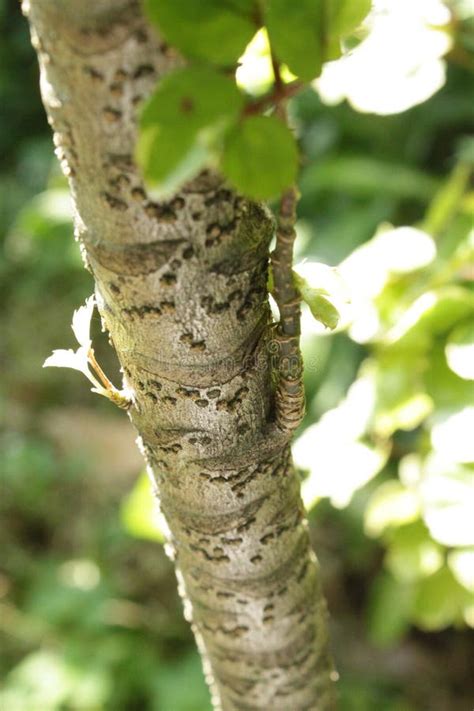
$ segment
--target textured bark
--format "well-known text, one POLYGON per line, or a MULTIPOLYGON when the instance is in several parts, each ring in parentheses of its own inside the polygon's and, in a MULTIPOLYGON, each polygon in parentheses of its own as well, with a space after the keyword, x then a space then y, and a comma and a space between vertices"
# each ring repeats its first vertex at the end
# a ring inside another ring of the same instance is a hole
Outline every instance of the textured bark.
POLYGON ((187 619, 192 623, 216 709, 287 709, 321 711, 334 708, 330 663, 327 652, 326 613, 299 492, 299 482, 292 466, 288 438, 271 424, 275 418, 272 378, 272 329, 266 289, 268 249, 275 225, 266 208, 233 194, 216 174, 205 172, 168 202, 150 201, 133 161, 137 106, 161 76, 181 60, 147 25, 136 2, 111 0, 33 0, 23 3, 40 63, 42 93, 62 169, 69 179, 76 210, 75 225, 85 263, 94 276, 100 312, 123 369, 125 385, 135 393, 130 413, 170 531, 168 550, 174 560, 187 619))
POLYGON ((271 257, 273 272, 275 298, 279 309, 280 319, 276 331, 278 384, 275 397, 276 403, 276 421, 278 428, 291 435, 301 423, 304 416, 305 404, 305 397, 303 379, 303 366, 300 348, 300 297, 294 284, 292 272, 293 258, 293 247, 296 236, 295 226, 298 192, 294 186, 282 195, 276 233, 276 245, 271 257))

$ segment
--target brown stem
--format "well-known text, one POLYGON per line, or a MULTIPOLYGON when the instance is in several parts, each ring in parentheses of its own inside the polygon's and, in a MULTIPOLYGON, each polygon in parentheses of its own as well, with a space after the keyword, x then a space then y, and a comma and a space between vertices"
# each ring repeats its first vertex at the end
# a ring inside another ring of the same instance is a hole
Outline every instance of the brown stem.
POLYGON ((274 293, 280 314, 280 320, 276 330, 277 358, 277 372, 278 380, 276 396, 276 424, 282 430, 289 433, 293 432, 301 422, 304 415, 305 404, 304 389, 302 377, 303 365, 299 344, 300 334, 300 299, 292 278, 293 248, 295 237, 296 210, 299 194, 296 187, 292 186, 284 192, 281 199, 276 236, 276 246, 271 256, 274 282, 274 293))
POLYGON ((274 89, 269 93, 262 97, 247 105, 244 110, 244 115, 248 116, 261 113, 261 112, 290 98, 297 94, 305 86, 300 81, 296 80, 287 84, 283 83, 279 85, 276 80, 274 89))
POLYGON ((106 389, 110 390, 111 389, 115 389, 113 385, 104 372, 98 363, 95 357, 94 350, 91 348, 88 353, 88 359, 90 363, 94 370, 106 389))
POLYGON ((271 56, 272 68, 274 75, 274 83, 277 90, 281 90, 284 85, 281 76, 279 63, 273 50, 271 47, 271 56))

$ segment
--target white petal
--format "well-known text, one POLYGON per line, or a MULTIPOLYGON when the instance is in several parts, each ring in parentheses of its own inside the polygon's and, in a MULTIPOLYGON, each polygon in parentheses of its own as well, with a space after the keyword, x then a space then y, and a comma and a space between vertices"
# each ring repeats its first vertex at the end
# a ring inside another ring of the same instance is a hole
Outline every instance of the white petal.
POLYGON ((92 315, 95 305, 95 298, 92 294, 86 301, 84 306, 82 306, 74 312, 72 322, 72 329, 80 345, 88 350, 91 346, 90 330, 90 326, 92 315))

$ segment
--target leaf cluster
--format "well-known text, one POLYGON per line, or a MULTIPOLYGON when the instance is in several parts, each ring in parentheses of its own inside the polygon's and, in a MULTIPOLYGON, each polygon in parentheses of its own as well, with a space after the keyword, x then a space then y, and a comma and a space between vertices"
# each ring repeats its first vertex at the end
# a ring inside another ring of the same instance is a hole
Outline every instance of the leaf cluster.
POLYGON ((323 62, 341 56, 341 40, 358 26, 370 10, 371 0, 306 0, 296 3, 291 0, 225 0, 206 0, 193 4, 186 0, 146 0, 147 15, 168 42, 181 52, 187 64, 161 80, 142 111, 137 156, 150 190, 157 197, 171 193, 206 166, 217 167, 236 189, 254 199, 271 199, 295 182, 298 169, 298 150, 293 132, 276 116, 275 109, 297 87, 302 87, 320 74, 323 62), (273 86, 267 95, 255 102, 238 88, 235 75, 239 59, 252 39, 262 28, 266 28, 274 76, 273 86), (285 84, 282 77, 286 71, 294 80, 285 84))
MULTIPOLYGON (((356 376, 343 399, 304 432, 293 448, 296 463, 309 474, 303 482, 303 498, 309 508, 327 496, 338 509, 362 504, 362 524, 366 536, 377 540, 384 551, 384 567, 373 582, 368 609, 369 634, 374 642, 381 645, 393 644, 406 634, 411 624, 427 631, 474 624, 472 610, 474 543, 472 516, 474 473, 474 451, 471 434, 474 429, 474 292, 472 286, 473 241, 472 224, 473 195, 469 183, 473 170, 466 152, 434 195, 422 220, 414 227, 380 226, 373 238, 356 248, 338 266, 337 271, 353 298, 340 308, 339 331, 346 331, 352 341, 366 350, 356 376)), ((320 263, 304 262, 297 280, 304 290, 312 280, 323 288, 320 263)), ((337 291, 327 287, 324 298, 337 302, 337 291)), ((303 319, 303 351, 309 361, 310 352, 305 344, 303 319)))

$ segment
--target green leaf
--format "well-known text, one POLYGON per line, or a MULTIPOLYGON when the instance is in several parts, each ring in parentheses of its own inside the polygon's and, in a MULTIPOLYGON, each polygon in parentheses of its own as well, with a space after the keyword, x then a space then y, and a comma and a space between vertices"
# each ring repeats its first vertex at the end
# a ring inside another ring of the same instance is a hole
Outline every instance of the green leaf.
POLYGON ((454 373, 465 380, 474 380, 474 320, 462 323, 458 326, 450 333, 445 349, 446 360, 449 366, 454 373))
POLYGON ((317 423, 307 428, 294 444, 292 452, 295 463, 298 468, 309 472, 309 476, 304 481, 302 487, 302 497, 306 507, 311 508, 319 498, 329 497, 334 507, 343 508, 349 504, 354 493, 372 479, 386 464, 390 451, 384 442, 374 446, 361 440, 369 420, 371 411, 370 383, 360 377, 350 388, 346 398, 335 408, 326 412, 317 423))
POLYGON ((371 0, 327 0, 329 19, 330 35, 345 35, 349 34, 359 26, 370 11, 372 4, 371 0))
POLYGON ((308 198, 315 196, 320 199, 321 192, 325 190, 345 193, 356 198, 388 197, 407 198, 422 202, 432 197, 439 185, 439 181, 426 173, 406 164, 366 156, 341 154, 337 157, 333 157, 313 162, 305 171, 302 183, 302 192, 307 194, 308 198))
POLYGON ((339 322, 339 313, 334 305, 324 296, 316 292, 318 291, 308 288, 300 291, 302 298, 308 305, 314 318, 323 324, 327 328, 334 330, 337 326, 339 322))
POLYGON ((321 3, 316 0, 268 0, 265 7, 265 21, 268 31, 272 47, 279 61, 288 65, 289 70, 307 82, 320 74, 323 60, 321 3))
POLYGON ((472 314, 474 306, 474 294, 469 290, 459 286, 452 285, 425 292, 400 316, 398 322, 387 334, 384 340, 385 344, 395 349, 405 349, 418 351, 426 349, 434 336, 441 335, 450 329, 460 320, 472 314))
POLYGON ((6 677, 0 693, 0 708, 5 709, 40 709, 44 711, 56 711, 61 708, 104 708, 106 700, 111 693, 110 679, 100 664, 92 670, 90 664, 87 669, 79 668, 77 651, 75 657, 64 653, 64 647, 60 650, 41 649, 27 654, 6 677))
POLYGON ((474 547, 455 550, 448 554, 448 565, 454 576, 459 583, 471 593, 474 594, 474 547))
POLYGON ((210 156, 206 146, 198 143, 195 134, 183 131, 178 139, 175 129, 147 129, 140 134, 136 150, 136 158, 143 171, 144 177, 149 189, 150 195, 156 199, 164 197, 173 193, 185 182, 193 178, 204 166, 208 161, 210 156))
POLYGON ((211 711, 208 692, 202 672, 201 660, 196 650, 190 654, 180 656, 178 660, 166 663, 163 661, 160 665, 160 673, 152 680, 158 689, 159 706, 154 705, 155 709, 179 711, 211 711), (182 683, 185 678, 186 683, 182 683))
POLYGON ((205 60, 218 65, 233 65, 243 52, 258 28, 248 14, 252 4, 247 0, 228 0, 224 3, 220 0, 200 0, 194 3, 187 0, 145 0, 146 11, 151 21, 156 24, 167 41, 187 56, 205 60))
POLYGON ((140 134, 136 152, 137 160, 143 171, 145 179, 158 195, 169 193, 200 170, 211 157, 213 149, 228 123, 236 119, 242 108, 244 99, 233 81, 210 67, 189 67, 175 72, 164 78, 143 108, 140 120, 140 134))
POLYGON ((391 535, 385 558, 385 565, 395 578, 402 582, 414 582, 431 575, 442 567, 444 560, 444 550, 431 539, 426 528, 420 520, 413 523, 394 530, 391 535))
POLYGON ((414 491, 406 488, 398 480, 391 480, 381 484, 372 494, 366 506, 364 517, 364 526, 366 533, 370 536, 377 537, 389 526, 399 526, 414 520, 419 517, 420 509, 418 497, 414 491))
POLYGON ((469 598, 469 593, 464 587, 460 585, 449 568, 445 566, 432 575, 420 582, 413 609, 413 618, 416 624, 423 629, 429 631, 443 629, 454 623, 462 622, 463 616, 463 609, 469 598))
POLYGON ((334 61, 338 59, 342 56, 343 52, 342 51, 341 40, 339 36, 329 36, 326 38, 326 42, 323 60, 326 62, 329 61, 334 61))
POLYGON ((407 367, 407 353, 392 352, 388 349, 384 352, 379 352, 377 359, 373 359, 373 365, 376 387, 376 405, 373 425, 375 433, 383 438, 391 437, 395 431, 400 430, 410 431, 419 426, 433 410, 434 404, 431 398, 425 391, 422 376, 425 365, 424 357, 416 357, 410 352, 410 367, 407 367))
POLYGON ((255 12, 255 0, 221 0, 221 4, 231 8, 235 11, 241 14, 252 16, 255 12))
POLYGON ((233 80, 217 70, 209 67, 193 66, 177 70, 164 78, 143 108, 139 125, 144 129, 157 126, 170 128, 174 127, 180 131, 189 127, 196 131, 221 119, 236 118, 243 107, 244 98, 237 88, 233 80))
POLYGON ((433 410, 433 402, 429 396, 423 392, 414 392, 414 393, 396 403, 390 408, 385 409, 377 408, 374 425, 375 432, 383 437, 387 437, 393 434, 397 430, 403 430, 408 431, 413 430, 420 425, 433 410))
POLYGON ((137 538, 147 539, 163 543, 165 538, 160 521, 160 516, 157 505, 152 493, 149 479, 146 473, 142 473, 131 491, 123 501, 121 508, 121 520, 124 527, 128 533, 137 538))
MULTIPOLYGON (((425 464, 423 477, 420 486, 420 490, 423 518, 433 539, 443 545, 450 547, 474 545, 474 533, 472 523, 472 512, 474 504, 474 473, 471 467, 450 461, 444 453, 433 452, 428 458, 425 464)), ((468 439, 470 430, 466 430, 465 439, 468 439)))
POLYGON ((325 279, 321 279, 321 286, 316 287, 299 273, 293 269, 293 281, 303 300, 309 307, 314 318, 321 323, 327 328, 334 330, 338 325, 340 316, 338 310, 329 298, 333 289, 340 292, 342 287, 338 280, 341 281, 334 269, 318 263, 311 265, 303 264, 302 267, 313 267, 315 272, 316 282, 318 273, 322 275, 325 279), (327 276, 324 272, 328 272, 327 276))
POLYGON ((470 166, 463 163, 458 163, 445 183, 443 184, 435 195, 429 206, 423 222, 423 229, 434 235, 440 234, 448 225, 453 216, 460 207, 469 183, 471 172, 470 166))
POLYGON ((395 643, 401 639, 409 627, 414 598, 414 590, 412 585, 401 584, 388 574, 381 574, 376 580, 372 589, 368 612, 368 625, 369 635, 373 642, 380 646, 386 646, 395 643))
POLYGON ((448 366, 445 355, 445 347, 443 343, 439 343, 430 352, 428 367, 424 374, 423 380, 425 389, 435 403, 436 408, 457 409, 461 406, 470 404, 473 400, 472 389, 466 381, 455 374, 448 366))
MULTIPOLYGON (((437 412, 432 425, 431 434, 431 441, 433 449, 437 455, 452 463, 459 463, 474 464, 474 439, 466 434, 474 431, 474 405, 461 407, 456 411, 445 411, 437 412)), ((468 387, 470 395, 474 397, 474 384, 468 387)), ((474 470, 473 472, 473 484, 474 482, 474 470)))
POLYGON ((222 171, 236 189, 254 199, 268 199, 278 195, 295 182, 298 168, 298 152, 294 136, 288 127, 276 117, 255 116, 245 120, 230 131, 226 137, 222 162, 222 171))

